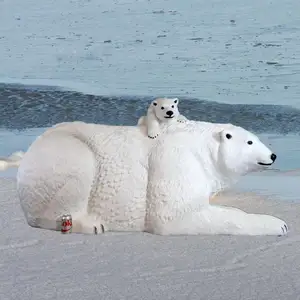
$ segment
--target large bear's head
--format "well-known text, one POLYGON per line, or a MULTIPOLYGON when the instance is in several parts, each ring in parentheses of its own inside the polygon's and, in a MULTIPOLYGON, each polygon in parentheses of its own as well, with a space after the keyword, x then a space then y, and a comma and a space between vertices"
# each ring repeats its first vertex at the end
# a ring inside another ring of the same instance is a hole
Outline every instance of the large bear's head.
POLYGON ((153 109, 158 120, 165 122, 170 120, 174 118, 175 119, 179 116, 178 105, 179 99, 177 98, 157 98, 157 99, 153 101, 151 105, 152 105, 153 109))
POLYGON ((275 162, 277 156, 265 145, 260 140, 257 136, 241 127, 230 125, 225 127, 220 132, 215 133, 215 137, 218 141, 219 146, 218 149, 218 160, 219 167, 229 174, 244 175, 250 172, 257 171, 271 165, 275 162))

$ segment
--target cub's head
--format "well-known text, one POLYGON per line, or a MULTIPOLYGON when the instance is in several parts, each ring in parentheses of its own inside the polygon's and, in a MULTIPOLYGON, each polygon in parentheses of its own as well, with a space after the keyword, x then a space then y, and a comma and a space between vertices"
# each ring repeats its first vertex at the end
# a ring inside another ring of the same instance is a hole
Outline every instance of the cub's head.
POLYGON ((215 134, 215 136, 219 142, 218 159, 218 163, 221 169, 228 173, 239 175, 244 175, 250 172, 257 171, 273 164, 276 159, 276 155, 267 147, 261 142, 257 136, 241 127, 231 125, 224 127, 224 129, 215 134))
POLYGON ((156 116, 160 121, 164 122, 174 118, 177 118, 179 116, 178 105, 179 99, 177 98, 158 98, 151 103, 151 104, 154 110, 156 116))

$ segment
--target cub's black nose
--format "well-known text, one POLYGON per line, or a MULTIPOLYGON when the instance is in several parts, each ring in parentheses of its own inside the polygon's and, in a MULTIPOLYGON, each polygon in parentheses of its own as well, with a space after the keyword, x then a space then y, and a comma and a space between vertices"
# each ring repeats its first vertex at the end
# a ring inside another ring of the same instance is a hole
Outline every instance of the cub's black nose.
POLYGON ((272 153, 270 157, 273 162, 275 161, 277 157, 276 154, 272 153))
POLYGON ((170 110, 165 113, 169 116, 172 116, 173 115, 173 111, 170 110))

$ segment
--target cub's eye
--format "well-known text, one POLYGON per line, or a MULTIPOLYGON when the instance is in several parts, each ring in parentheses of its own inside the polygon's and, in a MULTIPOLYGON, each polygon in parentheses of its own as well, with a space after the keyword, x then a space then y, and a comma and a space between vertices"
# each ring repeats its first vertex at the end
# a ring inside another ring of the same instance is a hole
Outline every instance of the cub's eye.
POLYGON ((232 135, 228 134, 226 134, 226 138, 229 139, 233 138, 232 137, 232 135))
POLYGON ((246 142, 250 145, 252 145, 254 143, 251 141, 246 142))
POLYGON ((164 110, 164 107, 161 107, 162 110, 164 110))
POLYGON ((174 108, 174 105, 170 106, 173 108, 174 108))
POLYGON ((152 104, 155 106, 157 106, 157 103, 155 102, 152 104))

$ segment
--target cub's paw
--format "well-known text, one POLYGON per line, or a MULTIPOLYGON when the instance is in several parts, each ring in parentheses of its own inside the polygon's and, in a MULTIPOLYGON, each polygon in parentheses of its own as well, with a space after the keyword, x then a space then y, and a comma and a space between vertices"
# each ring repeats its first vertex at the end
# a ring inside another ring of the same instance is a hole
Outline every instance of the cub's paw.
POLYGON ((177 118, 177 122, 182 123, 186 123, 188 120, 185 116, 180 114, 177 118))
POLYGON ((153 139, 157 138, 159 134, 154 135, 152 136, 151 134, 151 137, 148 133, 148 137, 152 139, 153 139))
POLYGON ((148 137, 152 139, 154 139, 158 137, 160 133, 160 132, 159 128, 150 128, 152 129, 148 130, 148 137))

